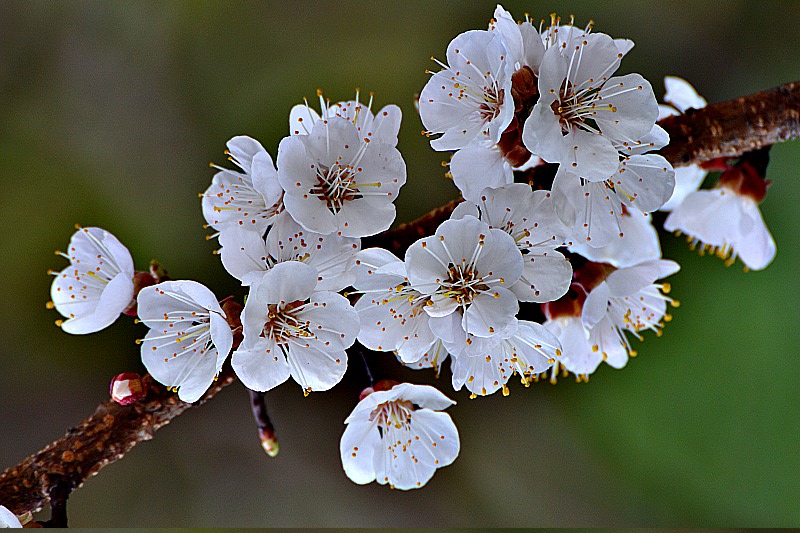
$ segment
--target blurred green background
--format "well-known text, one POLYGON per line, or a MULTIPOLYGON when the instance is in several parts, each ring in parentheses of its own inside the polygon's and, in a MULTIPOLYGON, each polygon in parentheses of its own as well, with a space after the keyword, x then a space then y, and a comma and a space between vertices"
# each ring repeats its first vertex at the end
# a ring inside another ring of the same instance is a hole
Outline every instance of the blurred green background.
MULTIPOLYGON (((514 382, 511 395, 469 401, 466 391, 453 393, 447 370, 437 384, 460 403, 450 411, 460 430, 463 452, 453 465, 438 472, 425 489, 403 493, 380 485, 356 486, 343 475, 337 454, 342 422, 354 405, 363 371, 356 361, 345 382, 331 391, 304 398, 298 385, 287 383, 267 395, 282 448, 277 459, 268 459, 259 447, 244 388, 235 383, 203 408, 187 413, 73 494, 68 507, 72 526, 692 526, 796 526, 800 524, 800 388, 798 384, 798 253, 800 143, 776 146, 768 177, 774 181, 762 210, 779 246, 776 260, 765 272, 749 273, 688 251, 682 240, 666 235, 663 252, 684 267, 672 280, 673 294, 682 304, 661 340, 650 335, 624 371, 601 368, 588 383, 538 384, 526 390, 514 382)), ((130 248, 140 269, 157 257, 175 277, 202 281, 220 296, 244 293, 225 273, 204 236, 198 195, 211 181, 210 161, 224 163, 224 143, 236 133, 256 136, 273 155, 287 132, 288 109, 321 86, 332 100, 350 99, 356 86, 376 93, 376 107, 397 102, 405 114, 399 146, 408 164, 409 180, 398 200, 399 221, 407 221, 456 196, 440 165, 444 156, 429 149, 412 101, 425 82, 431 54, 443 59, 448 41, 466 29, 484 28, 495 7, 493 2, 128 2, 4 0, 0 5, 0 203, 5 229, 0 234, 0 469, 18 463, 91 413, 107 396, 109 378, 120 371, 142 371, 135 340, 147 331, 124 318, 103 333, 71 338, 52 325, 58 313, 45 310, 50 281, 46 269, 62 269, 65 262, 51 251, 65 247, 76 222, 108 229, 130 248)), ((541 2, 506 1, 515 17, 574 13, 579 24, 594 18, 597 30, 636 41, 620 71, 643 73, 661 97, 663 75, 687 77, 710 102, 725 100, 800 78, 800 2, 541 2)), ((432 374, 404 372, 387 355, 379 371, 434 383, 432 374)))

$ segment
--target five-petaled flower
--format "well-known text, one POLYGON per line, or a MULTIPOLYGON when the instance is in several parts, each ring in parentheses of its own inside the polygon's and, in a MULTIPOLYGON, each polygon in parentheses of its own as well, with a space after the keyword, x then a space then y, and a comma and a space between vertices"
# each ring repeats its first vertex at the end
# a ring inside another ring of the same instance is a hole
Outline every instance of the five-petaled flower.
POLYGON ((407 490, 421 487, 429 481, 437 469, 451 464, 458 455, 460 447, 458 432, 450 416, 440 411, 456 403, 431 386, 406 383, 396 384, 381 382, 376 385, 375 390, 362 399, 345 421, 347 426, 342 436, 340 447, 341 459, 346 474, 354 483, 365 484, 375 481, 397 489, 407 490))

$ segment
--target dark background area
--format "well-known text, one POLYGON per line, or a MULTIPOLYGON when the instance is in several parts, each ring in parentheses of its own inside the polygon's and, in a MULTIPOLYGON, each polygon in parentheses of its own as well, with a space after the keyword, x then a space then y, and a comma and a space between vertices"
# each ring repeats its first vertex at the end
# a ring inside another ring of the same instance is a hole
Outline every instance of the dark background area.
MULTIPOLYGON (((260 449, 244 388, 235 383, 203 408, 187 413, 71 495, 68 513, 73 526, 653 526, 788 526, 800 523, 800 389, 798 385, 798 225, 800 143, 775 146, 767 177, 774 181, 762 210, 778 244, 778 255, 767 271, 751 273, 690 252, 682 239, 664 235, 664 256, 680 261, 683 270, 670 280, 680 305, 661 339, 649 334, 624 371, 603 367, 585 385, 566 378, 557 384, 511 385, 511 395, 469 400, 467 391, 453 392, 448 369, 437 382, 431 373, 405 371, 388 355, 375 364, 379 371, 437 385, 459 404, 449 410, 460 431, 463 451, 453 465, 439 471, 424 489, 404 493, 374 484, 362 487, 348 481, 339 464, 338 441, 362 385, 363 370, 355 359, 345 381, 330 392, 304 396, 292 381, 266 395, 282 447, 279 457, 270 460, 260 449)), ((58 313, 45 309, 50 283, 46 270, 64 268, 53 250, 65 247, 75 224, 102 226, 129 247, 139 268, 155 257, 177 278, 200 280, 220 296, 245 294, 206 243, 198 195, 211 181, 210 161, 224 163, 224 143, 237 133, 257 137, 274 157, 281 138, 288 134, 288 109, 321 87, 333 101, 352 98, 355 87, 375 92, 375 108, 394 102, 405 112, 399 144, 408 166, 408 182, 398 200, 398 222, 409 221, 456 195, 440 164, 445 155, 430 150, 412 101, 426 81, 431 54, 443 60, 448 41, 466 29, 486 28, 494 2, 180 2, 18 1, 0 2, 0 210, 4 219, 0 247, 0 468, 10 467, 64 433, 108 397, 108 380, 119 371, 143 371, 135 341, 147 329, 124 317, 104 332, 84 337, 69 337, 53 325, 58 313)), ((517 18, 575 14, 578 25, 594 18, 596 30, 637 43, 619 71, 642 73, 662 96, 664 75, 684 76, 711 102, 726 100, 800 78, 800 3, 728 1, 694 3, 641 0, 637 3, 509 1, 505 5, 517 18)))

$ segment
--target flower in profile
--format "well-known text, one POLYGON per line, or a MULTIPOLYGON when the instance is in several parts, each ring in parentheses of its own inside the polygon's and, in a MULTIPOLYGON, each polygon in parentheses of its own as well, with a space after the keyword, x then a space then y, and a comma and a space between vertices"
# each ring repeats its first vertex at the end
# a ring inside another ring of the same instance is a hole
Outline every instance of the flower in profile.
POLYGON ((452 353, 452 382, 455 390, 460 390, 463 385, 471 392, 471 398, 492 394, 502 388, 504 396, 509 394, 507 384, 511 377, 518 374, 523 384, 528 385, 531 378, 551 368, 562 357, 561 344, 557 338, 540 324, 521 320, 499 334, 489 338, 473 337, 468 345, 463 340, 444 344, 452 353))
POLYGON ((557 46, 551 46, 545 51, 539 71, 538 87, 540 96, 524 126, 522 139, 528 149, 548 162, 555 163, 590 181, 604 181, 617 171, 619 163, 618 145, 636 141, 648 134, 655 124, 658 114, 657 103, 650 84, 640 74, 631 74, 619 77, 610 77, 618 68, 623 54, 613 39, 603 34, 584 34, 575 36, 557 46))
POLYGON ((700 242, 702 253, 711 253, 726 261, 727 266, 733 264, 737 257, 751 270, 762 270, 771 263, 776 253, 776 244, 764 221, 758 205, 764 200, 769 182, 765 178, 768 156, 762 149, 742 157, 738 163, 724 172, 715 188, 691 192, 670 214, 663 225, 666 230, 686 234, 688 240, 695 245, 700 242))
POLYGON ((0 505, 0 528, 24 528, 17 516, 12 512, 4 506, 0 505))
POLYGON ((318 274, 315 268, 298 261, 287 261, 278 264, 264 274, 262 278, 253 284, 242 314, 243 341, 232 357, 232 366, 240 380, 251 390, 267 391, 281 384, 291 376, 302 387, 305 394, 315 391, 329 390, 341 380, 347 367, 347 355, 345 350, 353 344, 359 329, 358 314, 345 297, 333 292, 316 290, 318 274))
POLYGON ((237 136, 227 142, 227 152, 232 162, 238 166, 240 170, 232 170, 214 166, 219 170, 215 175, 209 188, 201 194, 203 214, 208 224, 220 232, 234 226, 244 227, 262 235, 281 211, 283 194, 272 158, 259 142, 247 136, 237 136))
MULTIPOLYGON (((562 346, 562 354, 552 368, 551 378, 554 382, 560 368, 573 373, 577 376, 585 377, 593 373, 603 360, 603 356, 599 350, 592 350, 593 342, 600 343, 584 326, 581 317, 586 296, 586 292, 580 284, 573 283, 567 293, 559 299, 542 305, 543 311, 548 320, 542 325, 559 340, 562 346)), ((611 353, 613 363, 618 351, 612 349, 608 346, 606 353, 611 353)))
POLYGON ((511 77, 513 73, 513 65, 507 58, 507 52, 503 36, 497 32, 474 30, 460 34, 449 44, 446 54, 448 65, 440 64, 444 70, 434 73, 421 92, 419 100, 420 117, 429 134, 444 134, 430 143, 433 148, 440 151, 461 149, 477 139, 487 138, 496 144, 514 116, 514 103, 511 94, 511 77))
POLYGON ((374 141, 362 136, 352 122, 340 116, 332 116, 315 122, 309 134, 288 136, 281 141, 278 154, 279 180, 285 191, 284 204, 291 217, 308 230, 325 235, 333 233, 347 237, 361 237, 375 234, 388 229, 396 216, 393 202, 406 179, 406 167, 401 155, 393 145, 378 138, 374 141))
POLYGON ((431 386, 406 383, 396 384, 384 381, 376 384, 374 391, 363 397, 345 422, 347 426, 342 436, 340 447, 341 460, 346 474, 356 484, 365 484, 376 481, 396 489, 407 490, 421 487, 431 479, 437 469, 452 464, 461 449, 458 432, 450 416, 440 411, 456 403, 431 386))
MULTIPOLYGON (((503 230, 490 228, 486 223, 472 216, 457 220, 447 220, 440 225, 433 236, 418 240, 408 248, 405 258, 406 272, 412 288, 429 297, 424 310, 431 316, 430 325, 435 333, 437 321, 447 329, 453 326, 468 334, 488 338, 514 324, 519 306, 517 298, 509 288, 520 279, 523 267, 523 258, 512 237, 503 230), (458 320, 451 320, 454 313, 458 320)), ((450 333, 436 333, 444 340, 459 333, 454 331, 450 333)))
POLYGON ((80 228, 72 236, 66 253, 56 252, 69 260, 71 265, 56 274, 51 287, 51 300, 47 307, 54 308, 67 319, 55 322, 66 332, 73 334, 87 334, 101 330, 110 325, 124 312, 134 304, 134 267, 131 255, 115 236, 105 230, 95 227, 80 228))
POLYGON ((138 297, 138 307, 139 319, 151 329, 141 342, 142 362, 155 380, 177 391, 180 399, 189 403, 197 401, 208 389, 220 371, 232 348, 233 335, 224 313, 215 295, 206 287, 196 281, 168 281, 142 289, 138 297))
MULTIPOLYGON (((707 105, 706 100, 698 94, 694 87, 685 80, 674 76, 665 76, 664 83, 666 91, 664 97, 665 104, 659 105, 659 120, 668 116, 679 115, 690 109, 701 109, 707 105)), ((708 172, 699 165, 693 164, 688 166, 675 168, 675 188, 669 200, 659 209, 663 211, 672 211, 691 193, 698 190, 708 172)))
POLYGON ((590 340, 593 351, 600 353, 608 364, 619 369, 626 364, 631 348, 623 331, 628 331, 639 337, 643 330, 652 330, 659 334, 665 320, 672 319, 667 310, 668 304, 677 305, 667 294, 670 290, 669 283, 656 282, 679 271, 679 265, 674 261, 658 259, 619 269, 607 264, 589 263, 583 267, 576 277, 589 292, 584 304, 581 317, 584 327, 596 336, 590 340))

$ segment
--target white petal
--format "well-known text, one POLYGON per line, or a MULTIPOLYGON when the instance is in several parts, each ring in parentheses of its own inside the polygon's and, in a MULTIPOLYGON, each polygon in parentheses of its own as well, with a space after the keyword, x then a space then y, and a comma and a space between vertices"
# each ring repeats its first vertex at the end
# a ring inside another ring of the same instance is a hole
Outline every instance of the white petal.
POLYGON ((776 255, 776 244, 764 221, 758 206, 753 200, 743 199, 742 204, 743 216, 752 220, 752 229, 746 237, 735 243, 735 249, 744 264, 752 270, 761 270, 770 264, 776 255))
POLYGON ((354 482, 362 485, 375 481, 374 459, 375 453, 382 453, 381 436, 378 429, 376 421, 371 421, 367 418, 350 420, 345 429, 340 442, 340 454, 344 470, 347 476, 354 482))
POLYGON ((507 184, 513 183, 513 172, 510 165, 504 157, 501 150, 495 145, 486 146, 485 142, 474 142, 454 153, 450 163, 450 167, 454 182, 466 200, 478 203, 482 190, 487 187, 497 188, 507 184))
POLYGON ((298 104, 293 107, 290 112, 289 126, 290 134, 293 135, 308 135, 313 127, 314 123, 320 119, 320 115, 306 104, 298 104))
POLYGON ((542 253, 533 248, 529 253, 523 256, 523 274, 518 282, 511 286, 511 290, 520 301, 537 302, 544 302, 556 300, 565 294, 569 287, 572 276, 572 268, 570 262, 560 253, 554 250, 546 251, 542 253))
POLYGON ((253 159, 257 154, 266 152, 261 144, 256 140, 248 136, 237 136, 232 138, 226 143, 228 150, 238 166, 248 173, 251 171, 253 159))
POLYGON ((460 441, 457 429, 450 416, 446 413, 430 410, 435 408, 429 409, 420 409, 413 412, 411 421, 412 429, 421 438, 412 443, 414 455, 423 463, 427 462, 436 468, 440 468, 452 464, 460 452, 460 441), (423 452, 420 448, 424 448, 428 453, 423 452))
POLYGON ((217 350, 216 373, 220 371, 232 348, 233 340, 233 334, 230 326, 226 320, 221 315, 212 312, 210 315, 210 333, 212 341, 217 350))
POLYGON ((500 287, 496 287, 489 292, 483 292, 477 295, 464 313, 463 322, 464 331, 480 337, 488 337, 503 330, 514 322, 515 316, 519 309, 518 301, 515 295, 509 290, 500 287))
POLYGON ((683 79, 675 76, 667 76, 663 79, 666 90, 664 97, 664 101, 672 105, 684 114, 689 108, 700 109, 707 105, 707 101, 697 93, 693 86, 683 79))
POLYGON ((612 179, 617 193, 621 200, 627 205, 633 205, 643 212, 652 212, 665 204, 672 194, 674 189, 674 172, 671 166, 662 156, 653 154, 646 154, 633 156, 622 161, 619 170, 612 179))
POLYGON ((586 300, 583 304, 583 311, 581 319, 585 328, 590 329, 608 315, 608 303, 611 298, 611 291, 608 287, 607 283, 603 282, 592 290, 586 298, 586 300))
POLYGON ((691 165, 686 167, 679 167, 674 169, 675 177, 675 186, 672 194, 669 200, 659 209, 662 211, 671 211, 681 204, 688 195, 698 190, 702 183, 708 172, 703 169, 698 165, 691 165))
POLYGON ((290 343, 287 360, 292 377, 307 392, 328 390, 337 384, 343 377, 347 367, 347 355, 344 350, 336 351, 329 351, 329 347, 325 346, 323 342, 311 340, 306 342, 300 341, 290 343))
POLYGON ((252 390, 261 391, 267 391, 285 382, 290 377, 289 366, 281 349, 272 339, 259 338, 248 350, 241 346, 232 354, 231 363, 237 376, 245 386, 252 390))
POLYGON ((222 246, 220 254, 223 265, 228 273, 241 281, 249 274, 256 272, 264 272, 267 268, 267 254, 265 242, 262 236, 255 231, 237 226, 231 226, 220 231, 219 241, 222 246))
POLYGON ((5 507, 0 504, 0 528, 21 528, 23 527, 20 521, 15 514, 5 507))
POLYGON ((638 139, 650 132, 658 117, 658 105, 650 83, 638 74, 630 74, 625 76, 611 78, 603 87, 599 93, 603 103, 613 106, 613 111, 608 110, 601 105, 593 116, 603 133, 617 139, 638 139))

